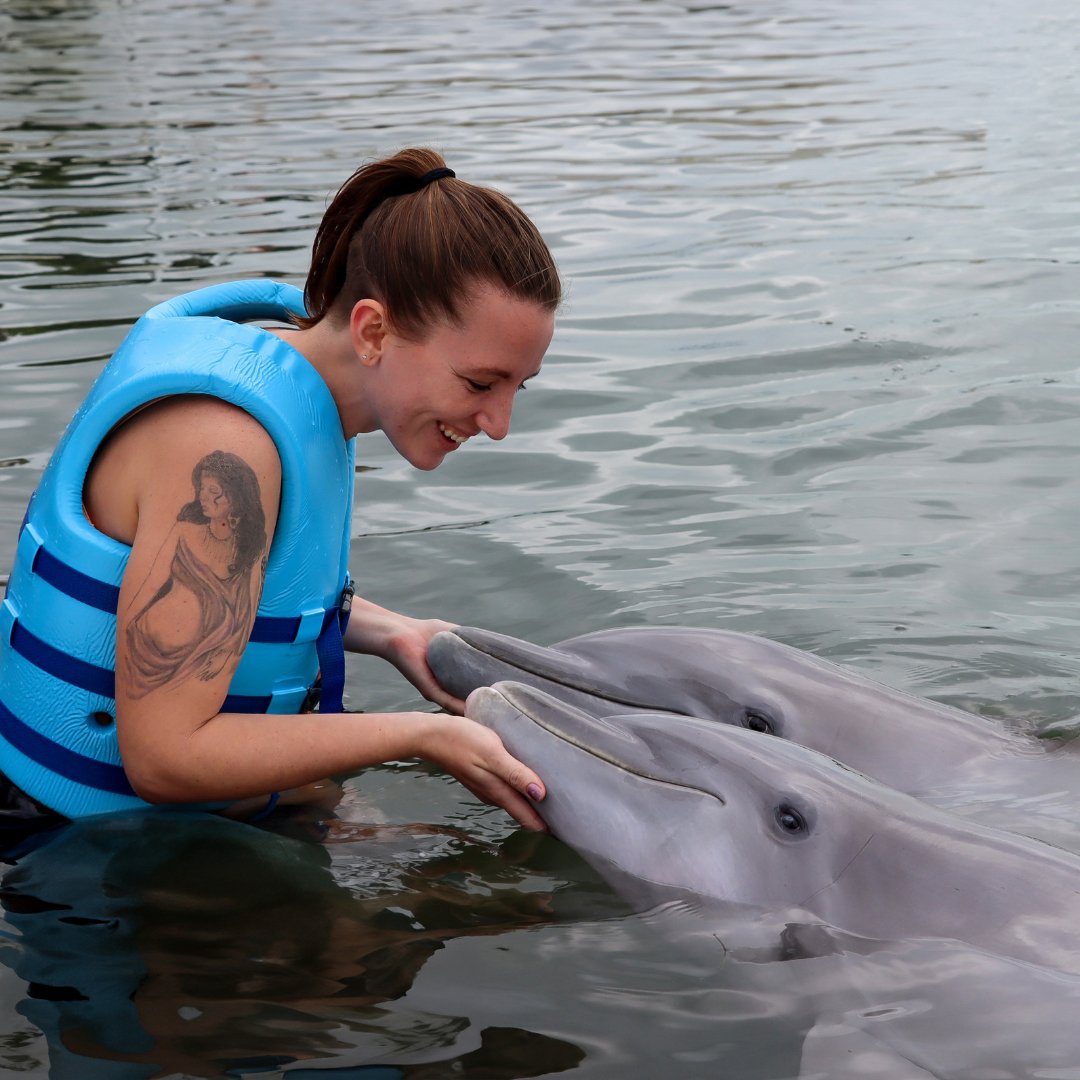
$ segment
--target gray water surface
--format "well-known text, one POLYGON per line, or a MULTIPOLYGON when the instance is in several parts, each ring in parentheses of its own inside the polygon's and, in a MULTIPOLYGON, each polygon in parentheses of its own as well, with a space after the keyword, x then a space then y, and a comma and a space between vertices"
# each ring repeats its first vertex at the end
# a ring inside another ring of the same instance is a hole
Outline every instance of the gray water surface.
MULTIPOLYGON (((544 371, 521 397, 510 439, 471 444, 432 475, 413 472, 379 435, 361 437, 352 569, 367 597, 396 609, 476 624, 545 643, 613 625, 686 623, 762 633, 1023 731, 1078 712, 1080 217, 1080 9, 1070 0, 983 3, 757 0, 751 4, 398 0, 347 5, 321 0, 5 0, 0 20, 0 571, 9 567, 24 506, 62 428, 129 324, 149 305, 186 289, 248 275, 302 282, 313 232, 331 193, 358 164, 406 145, 435 145, 462 177, 503 189, 529 210, 551 243, 570 293, 544 371)), ((6 872, 0 978, 0 1067, 42 1077, 311 1077, 401 1059, 399 1076, 784 1077, 797 1075, 806 1031, 824 1032, 821 1016, 941 1016, 940 986, 969 1007, 932 1023, 897 1021, 911 1045, 886 1064, 867 1049, 861 1076, 1076 1076, 1075 986, 1042 982, 951 946, 900 946, 886 958, 739 964, 682 911, 629 914, 575 857, 551 839, 532 840, 435 771, 402 763, 348 781, 337 844, 320 844, 308 821, 286 836, 197 819, 83 825, 6 872), (960 1051, 982 1041, 994 1064, 974 1066, 960 1051)), ((388 666, 362 660, 349 670, 350 705, 371 711, 421 706, 388 666)))

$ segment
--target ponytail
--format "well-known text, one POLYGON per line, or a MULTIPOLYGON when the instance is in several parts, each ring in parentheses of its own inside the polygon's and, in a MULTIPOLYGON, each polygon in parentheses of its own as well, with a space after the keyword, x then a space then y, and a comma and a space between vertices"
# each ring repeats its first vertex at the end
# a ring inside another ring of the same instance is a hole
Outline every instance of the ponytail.
POLYGON ((463 305, 478 285, 489 284, 511 296, 554 312, 561 299, 561 284, 552 256, 535 226, 513 202, 499 193, 458 180, 439 154, 429 149, 406 149, 389 158, 361 167, 341 187, 324 215, 314 241, 311 266, 304 291, 308 317, 297 321, 307 328, 326 318, 345 321, 358 299, 369 298, 384 304, 392 327, 401 335, 420 340, 438 318, 458 323, 463 305))

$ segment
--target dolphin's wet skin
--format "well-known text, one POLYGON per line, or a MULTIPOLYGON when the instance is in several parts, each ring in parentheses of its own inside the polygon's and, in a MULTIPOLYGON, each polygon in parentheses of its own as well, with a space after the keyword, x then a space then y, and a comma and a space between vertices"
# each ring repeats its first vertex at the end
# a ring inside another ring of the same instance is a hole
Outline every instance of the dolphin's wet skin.
POLYGON ((777 939, 768 959, 788 955, 788 964, 765 964, 758 977, 768 980, 781 968, 789 990, 817 1004, 803 1045, 801 1077, 1029 1076, 1031 1028, 1038 1030, 1040 1064, 1049 1070, 1074 1066, 1077 1054, 1068 1016, 1080 1003, 1080 857, 1036 840, 981 826, 881 784, 809 748, 728 725, 663 712, 594 716, 524 684, 500 683, 470 694, 466 713, 497 732, 509 749, 545 776, 549 793, 538 808, 554 833, 581 854, 639 907, 689 900, 692 928, 680 924, 679 937, 745 959, 773 933, 777 939), (1024 1045, 984 1026, 984 1017, 1016 1014, 1027 1022, 1024 1045), (846 988, 839 993, 834 977, 820 982, 830 954, 842 954, 846 988), (880 1000, 910 978, 912 998, 880 1000), (1039 1000, 1046 1016, 1032 1016, 1026 1003, 1039 1000))

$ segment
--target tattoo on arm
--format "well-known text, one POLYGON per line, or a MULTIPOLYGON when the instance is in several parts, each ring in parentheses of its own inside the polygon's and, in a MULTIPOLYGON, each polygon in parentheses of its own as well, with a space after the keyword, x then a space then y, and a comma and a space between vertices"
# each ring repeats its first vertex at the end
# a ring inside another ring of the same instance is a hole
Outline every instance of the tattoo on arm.
POLYGON ((128 690, 132 697, 140 698, 160 687, 195 677, 206 682, 236 667, 249 636, 265 574, 267 555, 266 526, 259 485, 254 471, 238 456, 218 449, 202 458, 192 472, 194 499, 180 508, 173 531, 157 559, 169 561, 163 582, 145 602, 139 590, 130 606, 136 609, 126 628, 128 690))

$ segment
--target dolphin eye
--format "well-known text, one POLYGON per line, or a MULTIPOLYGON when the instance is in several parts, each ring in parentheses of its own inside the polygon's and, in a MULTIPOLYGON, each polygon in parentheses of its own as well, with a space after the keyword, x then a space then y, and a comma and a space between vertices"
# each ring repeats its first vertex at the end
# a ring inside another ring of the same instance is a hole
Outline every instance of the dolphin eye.
POLYGON ((770 735, 774 734, 774 729, 771 721, 761 713, 753 710, 747 710, 743 718, 743 726, 750 730, 770 735))
POLYGON ((796 810, 788 804, 781 804, 776 809, 775 814, 776 820, 782 830, 787 834, 792 836, 808 833, 808 828, 805 818, 796 810))

